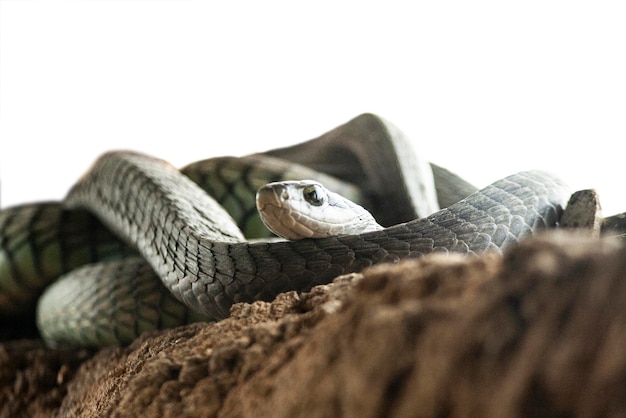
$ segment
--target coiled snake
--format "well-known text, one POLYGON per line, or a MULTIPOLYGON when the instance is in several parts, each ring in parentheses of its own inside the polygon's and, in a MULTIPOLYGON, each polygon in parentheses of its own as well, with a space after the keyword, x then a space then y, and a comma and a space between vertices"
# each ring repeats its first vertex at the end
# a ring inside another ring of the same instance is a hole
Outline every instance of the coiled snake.
MULTIPOLYGON (((359 271, 374 264, 418 256, 435 251, 471 253, 502 249, 536 230, 556 226, 570 193, 566 185, 553 175, 538 170, 514 174, 451 204, 475 189, 444 169, 419 160, 397 127, 374 115, 364 114, 314 140, 229 162, 236 166, 225 166, 237 180, 229 186, 214 186, 209 195, 180 171, 160 160, 133 152, 115 152, 103 155, 69 193, 64 203, 6 209, 0 213, 0 313, 31 309, 47 282, 81 264, 108 258, 110 263, 85 267, 51 286, 39 303, 38 321, 42 335, 51 343, 97 345, 127 343, 145 330, 173 326, 193 320, 216 320, 227 317, 232 303, 271 299, 285 290, 305 290, 345 273, 359 271), (258 230, 253 203, 242 204, 254 183, 293 178, 314 178, 324 184, 333 181, 328 175, 342 180, 333 188, 368 207, 385 229, 356 235, 277 242, 249 242, 218 201, 226 206, 235 199, 234 217, 245 230, 258 230), (133 256, 133 250, 121 243, 84 210, 89 211, 142 256, 133 256), (111 279, 105 275, 113 271, 129 278, 111 279), (47 211, 55 219, 51 224, 44 215, 47 211), (166 287, 154 279, 153 269, 166 287), (446 208, 438 211, 438 199, 446 208), (303 168, 305 174, 293 174, 303 168)), ((190 166, 186 173, 197 180, 227 160, 216 159, 206 165, 190 166)))

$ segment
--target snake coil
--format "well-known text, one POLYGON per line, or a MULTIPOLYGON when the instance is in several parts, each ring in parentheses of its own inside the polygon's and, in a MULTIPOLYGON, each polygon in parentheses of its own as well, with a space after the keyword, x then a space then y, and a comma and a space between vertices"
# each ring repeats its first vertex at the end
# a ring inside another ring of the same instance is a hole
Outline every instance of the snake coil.
POLYGON ((80 279, 60 280, 49 288, 39 303, 38 322, 44 337, 50 342, 94 345, 127 342, 144 330, 200 318, 215 320, 227 317, 232 303, 272 299, 279 293, 291 290, 301 291, 328 282, 338 275, 358 271, 377 263, 392 262, 433 252, 456 252, 471 254, 502 249, 538 229, 555 227, 571 192, 561 180, 545 171, 530 171, 514 174, 438 211, 433 176, 439 188, 457 196, 472 187, 445 170, 419 160, 397 128, 380 118, 367 113, 316 139, 292 147, 269 151, 253 157, 287 160, 356 184, 384 229, 363 234, 280 242, 248 242, 235 222, 219 203, 178 170, 161 160, 132 152, 114 152, 103 155, 72 189, 64 202, 65 208, 90 212, 141 255, 128 261, 115 261, 113 269, 150 276, 146 261, 175 298, 197 313, 190 316, 185 309, 160 311, 168 292, 137 284, 130 286, 127 279, 91 279, 84 273, 80 279), (130 301, 120 299, 123 292, 135 292, 130 301), (419 196, 427 195, 425 204, 419 196))

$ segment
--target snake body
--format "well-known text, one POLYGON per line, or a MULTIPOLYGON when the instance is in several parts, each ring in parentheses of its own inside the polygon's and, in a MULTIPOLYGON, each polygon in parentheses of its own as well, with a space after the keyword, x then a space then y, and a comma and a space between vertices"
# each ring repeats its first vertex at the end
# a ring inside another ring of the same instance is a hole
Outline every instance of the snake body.
MULTIPOLYGON (((69 208, 62 202, 41 202, 10 207, 0 211, 0 316, 13 315, 32 310, 43 288, 59 276, 83 265, 102 261, 117 260, 138 253, 107 228, 89 211, 69 208)), ((252 197, 257 189, 268 182, 280 181, 301 176, 311 176, 341 190, 341 194, 363 203, 364 197, 358 188, 317 171, 280 159, 264 156, 247 156, 242 158, 220 157, 199 161, 183 168, 181 172, 214 198, 225 208, 249 238, 265 238, 273 236, 259 219, 252 197)))
MULTIPOLYGON (((425 217, 418 217, 436 208, 438 199, 426 198, 430 203, 420 204, 416 196, 432 182, 433 173, 420 183, 415 182, 416 171, 424 171, 424 164, 415 166, 413 153, 407 150, 406 144, 390 124, 372 115, 362 115, 337 131, 297 146, 271 151, 265 154, 309 166, 358 185, 372 205, 374 215, 385 229, 361 234, 278 242, 248 242, 222 206, 179 171, 161 160, 137 153, 115 152, 103 155, 70 192, 65 202, 66 207, 92 212, 109 228, 132 245, 149 264, 175 298, 206 318, 216 320, 227 317, 232 303, 271 299, 279 293, 290 290, 306 290, 317 284, 327 283, 338 275, 357 271, 380 262, 392 262, 433 252, 456 252, 471 254, 492 250, 498 251, 538 229, 555 226, 570 194, 568 188, 560 179, 546 172, 531 171, 514 174, 470 195, 464 199, 425 217), (324 166, 341 157, 341 164, 331 164, 335 169, 324 166)), ((65 305, 68 310, 76 309, 69 290, 62 288, 60 292, 50 291, 44 296, 46 309, 40 309, 40 323, 44 329, 59 320, 55 313, 58 306, 65 305)), ((147 304, 158 318, 159 298, 155 297, 147 304)), ((76 320, 68 321, 70 328, 85 318, 85 313, 77 313, 76 320)), ((434 168, 435 178, 450 175, 445 170, 434 168)), ((149 309, 130 307, 121 316, 149 309)), ((457 192, 469 186, 448 186, 457 192)))

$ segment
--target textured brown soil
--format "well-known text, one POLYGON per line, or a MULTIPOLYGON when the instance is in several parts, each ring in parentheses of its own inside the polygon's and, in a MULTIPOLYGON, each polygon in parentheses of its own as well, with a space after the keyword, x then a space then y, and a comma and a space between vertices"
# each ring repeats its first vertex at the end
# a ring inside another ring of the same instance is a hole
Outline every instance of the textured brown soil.
POLYGON ((616 241, 554 233, 526 241, 503 256, 491 255, 469 258, 442 255, 369 269, 361 275, 341 277, 306 294, 284 293, 273 302, 235 305, 231 318, 215 324, 197 324, 143 337, 129 347, 104 349, 94 353, 83 350, 50 350, 35 340, 13 341, 0 345, 0 417, 33 416, 98 417, 106 416, 223 417, 398 417, 421 416, 489 417, 544 416, 626 416, 626 250, 616 241))

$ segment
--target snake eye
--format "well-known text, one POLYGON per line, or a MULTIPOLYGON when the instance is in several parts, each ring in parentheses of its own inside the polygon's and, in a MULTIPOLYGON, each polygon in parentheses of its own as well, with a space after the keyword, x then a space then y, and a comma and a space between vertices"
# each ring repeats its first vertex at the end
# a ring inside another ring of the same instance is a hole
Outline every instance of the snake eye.
POLYGON ((319 185, 313 185, 306 186, 303 190, 303 196, 305 200, 312 205, 316 206, 320 206, 324 204, 326 197, 326 195, 323 190, 319 185))

